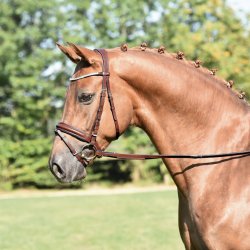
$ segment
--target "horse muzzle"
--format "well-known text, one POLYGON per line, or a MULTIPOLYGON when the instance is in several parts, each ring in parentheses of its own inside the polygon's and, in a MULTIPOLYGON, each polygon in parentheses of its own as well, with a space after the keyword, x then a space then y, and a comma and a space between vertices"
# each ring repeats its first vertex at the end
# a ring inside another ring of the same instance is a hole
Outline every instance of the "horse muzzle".
MULTIPOLYGON (((49 165, 50 170, 55 177, 59 182, 65 183, 69 183, 71 182, 80 180, 85 178, 87 174, 86 168, 88 164, 86 159, 85 161, 80 162, 68 152, 60 154, 58 154, 50 158, 49 165)), ((88 161, 89 163, 90 159, 89 157, 88 161)))

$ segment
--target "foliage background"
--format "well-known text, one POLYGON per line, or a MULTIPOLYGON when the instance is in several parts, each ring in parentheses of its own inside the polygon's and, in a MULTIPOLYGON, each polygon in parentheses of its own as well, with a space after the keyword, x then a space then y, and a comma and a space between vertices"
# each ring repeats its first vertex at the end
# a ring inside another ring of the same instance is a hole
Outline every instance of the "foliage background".
MULTIPOLYGON (((52 143, 54 126, 61 114, 66 85, 74 66, 56 49, 55 42, 63 42, 68 41, 83 45, 90 48, 99 47, 116 47, 125 42, 132 46, 138 45, 145 40, 152 48, 163 44, 171 52, 182 50, 189 59, 195 59, 199 57, 208 68, 219 68, 218 74, 225 79, 233 79, 238 89, 243 89, 249 96, 250 90, 249 78, 250 74, 249 60, 250 50, 249 15, 235 12, 228 4, 226 0, 139 0, 135 1, 91 0, 80 1, 74 0, 46 0, 40 1, 24 0, 1 0, 0 5, 1 14, 0 19, 0 189, 10 189, 24 187, 46 188, 65 187, 55 181, 47 169, 47 163, 52 143)), ((90 171, 87 182, 91 183, 96 182, 138 182, 149 180, 156 182, 168 181, 167 173, 160 161, 140 162, 106 161, 101 163, 97 162, 90 171)), ((156 151, 143 132, 137 129, 129 129, 120 141, 112 146, 118 151, 151 153, 156 151)), ((70 187, 82 187, 86 183, 78 182, 70 187)))

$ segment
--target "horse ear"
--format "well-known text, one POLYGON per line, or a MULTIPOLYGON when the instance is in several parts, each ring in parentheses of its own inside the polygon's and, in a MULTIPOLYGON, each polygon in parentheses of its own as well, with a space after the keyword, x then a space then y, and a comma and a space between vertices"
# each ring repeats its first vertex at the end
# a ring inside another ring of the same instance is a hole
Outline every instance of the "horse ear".
POLYGON ((72 43, 66 42, 69 44, 70 48, 72 48, 77 55, 80 56, 82 61, 85 61, 91 65, 98 61, 98 57, 97 53, 96 53, 92 50, 90 50, 86 48, 76 45, 72 43))
POLYGON ((70 47, 61 45, 58 43, 56 43, 58 47, 72 62, 77 63, 80 61, 81 61, 81 57, 70 47))

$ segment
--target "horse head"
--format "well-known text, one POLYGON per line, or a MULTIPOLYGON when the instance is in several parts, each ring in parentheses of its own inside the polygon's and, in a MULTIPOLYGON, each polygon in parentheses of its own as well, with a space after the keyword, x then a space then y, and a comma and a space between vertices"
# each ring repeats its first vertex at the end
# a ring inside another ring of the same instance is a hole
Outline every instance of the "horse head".
POLYGON ((112 59, 115 53, 109 56, 110 61, 109 63, 106 50, 91 50, 72 44, 65 46, 57 44, 61 51, 72 61, 77 65, 73 75, 70 79, 70 85, 68 86, 64 108, 61 122, 57 125, 54 143, 49 162, 50 169, 57 179, 62 182, 69 182, 85 178, 86 174, 86 168, 97 157, 99 152, 105 149, 111 142, 119 137, 133 121, 133 107, 128 89, 124 88, 124 80, 116 73, 116 69, 112 65, 112 59))

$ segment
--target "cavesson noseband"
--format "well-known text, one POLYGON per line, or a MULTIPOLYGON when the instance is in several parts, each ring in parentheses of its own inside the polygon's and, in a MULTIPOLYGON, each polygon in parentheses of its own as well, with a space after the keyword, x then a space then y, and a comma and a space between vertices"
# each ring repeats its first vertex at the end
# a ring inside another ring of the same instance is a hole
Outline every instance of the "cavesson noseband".
POLYGON ((95 120, 90 133, 85 132, 63 122, 59 122, 56 126, 55 133, 59 136, 69 149, 73 156, 75 156, 79 162, 87 164, 96 157, 102 157, 102 156, 120 159, 141 160, 149 159, 166 158, 189 158, 193 159, 210 158, 222 157, 245 156, 250 156, 250 151, 237 152, 223 153, 219 154, 197 155, 171 155, 161 154, 157 155, 143 154, 126 154, 113 152, 109 152, 103 151, 96 141, 97 137, 104 105, 107 93, 114 123, 116 132, 116 138, 118 138, 120 134, 119 127, 112 95, 111 92, 109 78, 110 74, 109 69, 109 65, 107 52, 103 49, 95 49, 101 56, 103 61, 102 72, 96 72, 88 74, 83 75, 78 77, 71 77, 69 81, 76 81, 85 78, 95 76, 99 76, 103 77, 102 82, 102 88, 100 96, 100 101, 95 120), (79 152, 75 149, 64 134, 65 133, 83 142, 87 142, 79 152))

